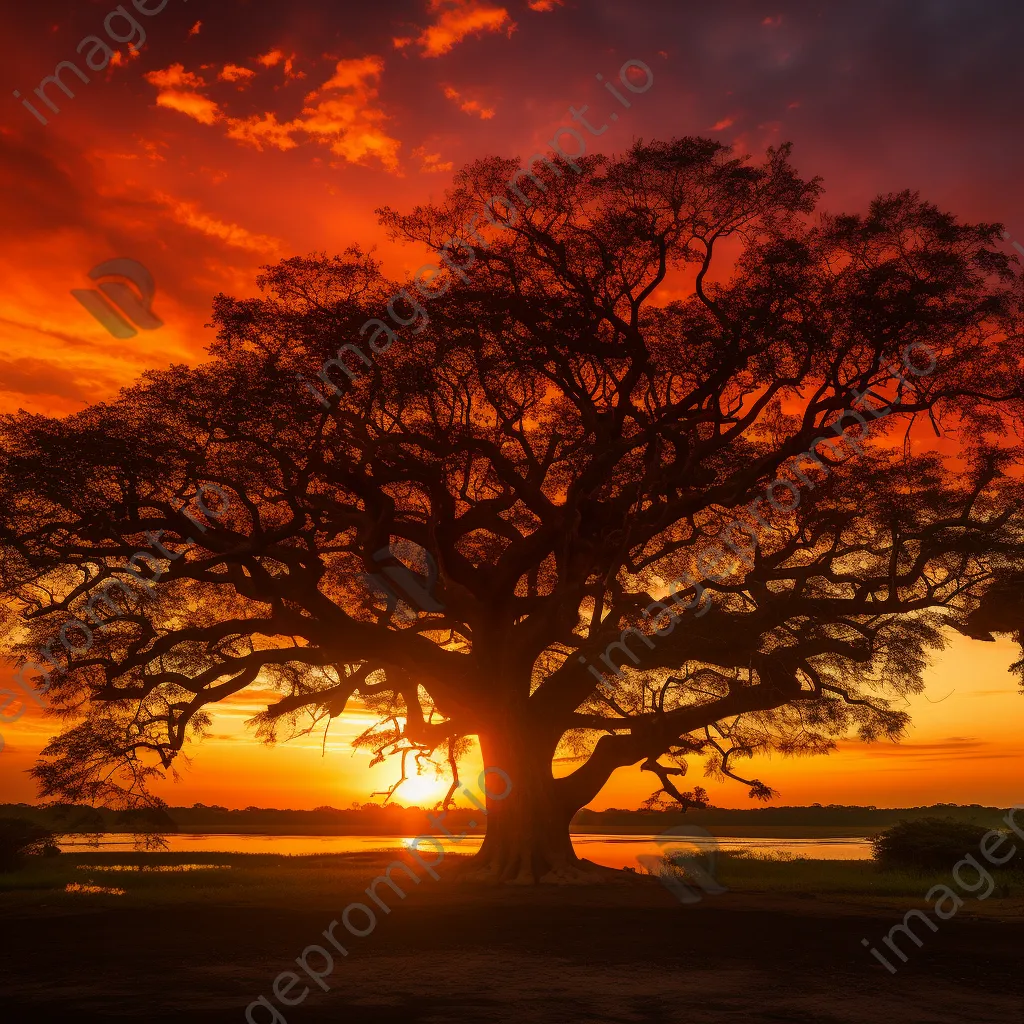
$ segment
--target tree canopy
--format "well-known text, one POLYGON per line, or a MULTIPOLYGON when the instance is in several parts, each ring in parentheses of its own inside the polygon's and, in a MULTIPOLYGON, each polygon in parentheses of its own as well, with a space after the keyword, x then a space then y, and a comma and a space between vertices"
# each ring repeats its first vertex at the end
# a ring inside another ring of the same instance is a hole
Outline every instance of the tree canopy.
MULTIPOLYGON (((709 777, 739 777, 737 760, 759 752, 826 753, 838 735, 899 738, 908 721, 900 699, 921 689, 923 669, 952 626, 977 636, 985 594, 1021 592, 1022 285, 1017 260, 999 249, 1000 225, 964 223, 909 192, 879 197, 863 215, 819 213, 821 182, 799 178, 786 146, 753 163, 706 139, 638 143, 624 156, 547 161, 515 190, 516 161, 481 159, 459 172, 443 203, 380 215, 393 235, 441 256, 429 281, 389 282, 370 252, 292 258, 264 270, 259 298, 216 297, 210 362, 149 373, 115 399, 60 420, 17 413, 0 426, 0 536, 7 644, 67 723, 34 770, 43 792, 71 800, 134 801, 210 721, 208 707, 255 684, 280 695, 254 723, 263 739, 325 723, 359 700, 381 718, 359 741, 379 756, 457 764, 471 736, 512 782, 512 796, 492 805, 482 862, 500 877, 538 878, 574 865, 567 824, 619 767, 640 764, 658 779, 653 801, 700 802, 704 791, 681 782, 695 758, 709 777), (431 605, 409 616, 365 582, 388 567, 433 585, 431 605), (406 326, 378 330, 372 356, 347 359, 370 321, 394 325, 399 292, 406 326), (451 243, 475 222, 474 242, 451 243)), ((768 782, 745 778, 753 796, 770 797, 768 782)))

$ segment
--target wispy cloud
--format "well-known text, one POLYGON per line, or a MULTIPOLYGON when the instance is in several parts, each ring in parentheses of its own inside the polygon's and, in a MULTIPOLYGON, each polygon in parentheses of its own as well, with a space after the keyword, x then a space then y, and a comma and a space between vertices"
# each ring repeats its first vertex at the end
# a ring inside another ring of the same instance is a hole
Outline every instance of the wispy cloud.
POLYGON ((207 83, 201 76, 186 70, 182 64, 176 63, 165 69, 149 72, 143 77, 158 89, 156 100, 158 106, 177 111, 203 124, 210 125, 216 122, 221 116, 218 104, 202 94, 199 90, 205 88, 207 83))
POLYGON ((378 85, 385 64, 379 56, 368 56, 338 62, 331 78, 307 96, 301 116, 283 125, 273 125, 268 128, 236 122, 229 134, 237 138, 247 137, 244 133, 250 126, 257 132, 255 139, 275 140, 280 148, 291 148, 281 144, 295 133, 301 133, 330 148, 331 152, 350 163, 359 164, 374 158, 389 170, 397 171, 400 141, 384 129, 389 116, 380 108, 378 85))
POLYGON ((421 165, 419 170, 429 173, 440 173, 452 171, 454 165, 452 161, 442 161, 440 153, 430 153, 425 146, 421 146, 412 151, 412 156, 420 160, 421 165))
MULTIPOLYGON (((180 112, 208 126, 222 121, 228 137, 262 150, 268 148, 284 151, 294 149, 303 141, 314 141, 329 148, 333 154, 350 163, 363 164, 375 159, 388 170, 399 172, 398 154, 402 143, 385 129, 389 117, 380 106, 378 85, 385 66, 381 57, 371 55, 337 62, 330 78, 305 97, 305 104, 299 116, 282 120, 274 110, 232 118, 227 110, 202 92, 207 86, 205 79, 178 64, 147 74, 146 79, 158 89, 157 105, 180 112)), ((303 74, 294 72, 292 58, 286 58, 281 50, 274 50, 257 58, 257 62, 264 67, 283 66, 286 75, 296 79, 303 74)), ((253 76, 256 72, 230 63, 218 75, 221 81, 234 82, 253 76)))
POLYGON ((487 32, 505 32, 510 36, 517 27, 506 8, 490 4, 483 0, 429 0, 428 10, 434 17, 433 23, 424 28, 416 41, 423 57, 439 57, 451 51, 453 47, 469 36, 479 36, 487 32))
POLYGON ((279 49, 272 50, 256 58, 257 62, 267 69, 281 65, 286 79, 297 79, 306 77, 304 72, 296 72, 293 67, 297 55, 293 53, 286 57, 283 51, 279 49))
POLYGON ((443 90, 446 97, 456 103, 462 111, 485 120, 493 118, 496 110, 490 107, 485 107, 481 102, 464 97, 458 90, 451 86, 444 86, 443 90))
POLYGON ((953 736, 938 741, 865 744, 851 737, 837 744, 838 748, 857 752, 859 756, 876 759, 935 761, 998 759, 1017 756, 1014 752, 1008 750, 1001 744, 972 737, 953 736))
MULTIPOLYGON (((0 358, 0 393, 18 395, 55 396, 86 404, 90 401, 99 389, 114 390, 118 382, 114 373, 98 373, 85 367, 79 367, 70 373, 67 364, 56 364, 50 360, 24 357, 11 360, 0 358)), ((50 333, 37 328, 33 328, 41 333, 50 333)))
POLYGON ((156 199, 168 207, 175 221, 208 236, 222 241, 229 246, 252 252, 264 254, 272 254, 280 252, 283 248, 283 242, 270 236, 253 233, 236 224, 230 224, 201 211, 196 203, 178 199, 163 193, 157 193, 156 199))
POLYGON ((252 115, 248 118, 231 120, 226 134, 230 138, 250 144, 260 151, 266 146, 284 151, 297 148, 298 144, 292 136, 298 122, 293 121, 284 123, 278 121, 275 113, 270 112, 259 115, 252 115))
POLYGON ((240 82, 247 83, 255 77, 256 72, 248 68, 233 64, 226 64, 218 75, 219 80, 230 82, 240 82))

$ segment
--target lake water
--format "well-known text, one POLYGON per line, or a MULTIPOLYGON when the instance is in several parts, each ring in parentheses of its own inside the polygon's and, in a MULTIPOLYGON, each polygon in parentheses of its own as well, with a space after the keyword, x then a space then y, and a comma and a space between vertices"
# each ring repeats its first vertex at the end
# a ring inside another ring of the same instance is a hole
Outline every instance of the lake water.
MULTIPOLYGON (((666 853, 666 844, 703 847, 715 846, 722 851, 747 850, 756 854, 783 854, 810 859, 841 860, 866 860, 872 855, 867 834, 847 834, 850 830, 835 830, 834 834, 821 829, 776 827, 771 835, 746 836, 733 834, 739 829, 718 829, 713 837, 668 837, 651 834, 574 834, 572 838, 577 855, 610 867, 636 866, 637 855, 666 853)), ((168 851, 179 853, 272 853, 293 855, 340 854, 396 849, 409 844, 414 837, 405 835, 383 836, 317 836, 182 834, 167 835, 168 851)), ((84 842, 62 843, 60 849, 70 852, 114 852, 131 849, 134 844, 130 835, 108 834, 98 846, 84 842)), ((471 835, 456 844, 444 839, 446 849, 459 853, 471 853, 479 849, 483 836, 471 835)))

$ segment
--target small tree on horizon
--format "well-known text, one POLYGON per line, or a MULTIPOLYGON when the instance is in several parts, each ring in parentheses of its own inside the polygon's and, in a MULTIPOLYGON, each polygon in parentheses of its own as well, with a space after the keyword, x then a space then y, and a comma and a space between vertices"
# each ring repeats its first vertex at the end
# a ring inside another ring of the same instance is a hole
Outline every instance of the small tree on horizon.
POLYGON ((488 800, 487 836, 475 862, 491 878, 527 881, 573 877, 583 869, 569 841, 569 823, 619 768, 638 764, 658 781, 649 805, 701 803, 704 791, 682 783, 695 758, 709 777, 739 779, 757 799, 773 795, 766 782, 744 778, 736 761, 761 753, 822 754, 851 731, 864 740, 900 737, 908 721, 899 700, 919 690, 930 653, 944 646, 947 625, 975 632, 986 592, 1013 586, 1022 568, 1022 486, 1015 470, 1022 420, 1021 284, 1016 260, 998 250, 999 224, 964 224, 909 192, 877 198, 865 215, 815 215, 821 184, 798 177, 784 147, 756 165, 705 139, 637 144, 622 157, 551 161, 498 204, 517 163, 492 157, 466 167, 441 205, 381 216, 394 235, 438 252, 476 218, 482 239, 433 278, 423 316, 323 404, 295 376, 313 377, 399 289, 363 251, 285 260, 260 277, 261 298, 216 298, 210 363, 149 373, 117 399, 60 420, 21 413, 4 419, 0 436, 0 542, 9 652, 32 662, 50 644, 49 704, 68 724, 33 769, 43 793, 80 801, 145 803, 146 789, 210 723, 209 707, 254 686, 279 694, 254 723, 263 740, 324 725, 357 702, 380 717, 358 744, 400 762, 402 778, 427 758, 456 774, 470 736, 512 782, 507 797, 488 800), (384 548, 425 550, 437 567, 436 608, 409 617, 365 584, 384 548), (895 382, 890 368, 924 351, 935 364, 895 382), (113 596, 101 623, 88 618, 98 587, 113 596), (790 500, 763 500, 772 482, 787 481, 790 500), (850 408, 862 409, 871 437, 853 419, 836 422, 850 408), (798 461, 825 435, 815 466, 798 461), (925 429, 933 430, 942 451, 927 451, 925 429), (197 489, 210 515, 195 513, 197 489))

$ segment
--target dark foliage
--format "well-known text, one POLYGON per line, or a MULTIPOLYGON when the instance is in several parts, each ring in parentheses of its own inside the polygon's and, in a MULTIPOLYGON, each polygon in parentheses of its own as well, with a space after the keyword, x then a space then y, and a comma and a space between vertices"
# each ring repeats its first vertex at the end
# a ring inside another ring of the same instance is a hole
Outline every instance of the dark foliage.
POLYGON ((875 859, 882 867, 912 869, 950 869, 968 853, 977 854, 981 839, 989 830, 984 827, 951 818, 929 817, 912 821, 904 820, 880 833, 871 840, 875 859))
POLYGON ((115 821, 117 826, 122 827, 124 831, 139 835, 151 833, 166 833, 179 831, 177 826, 164 806, 150 806, 146 807, 131 808, 118 812, 115 821))
POLYGON ((55 836, 50 830, 21 818, 1 818, 0 823, 0 871, 13 871, 24 865, 25 859, 31 856, 49 856, 59 852, 55 842, 55 836))

